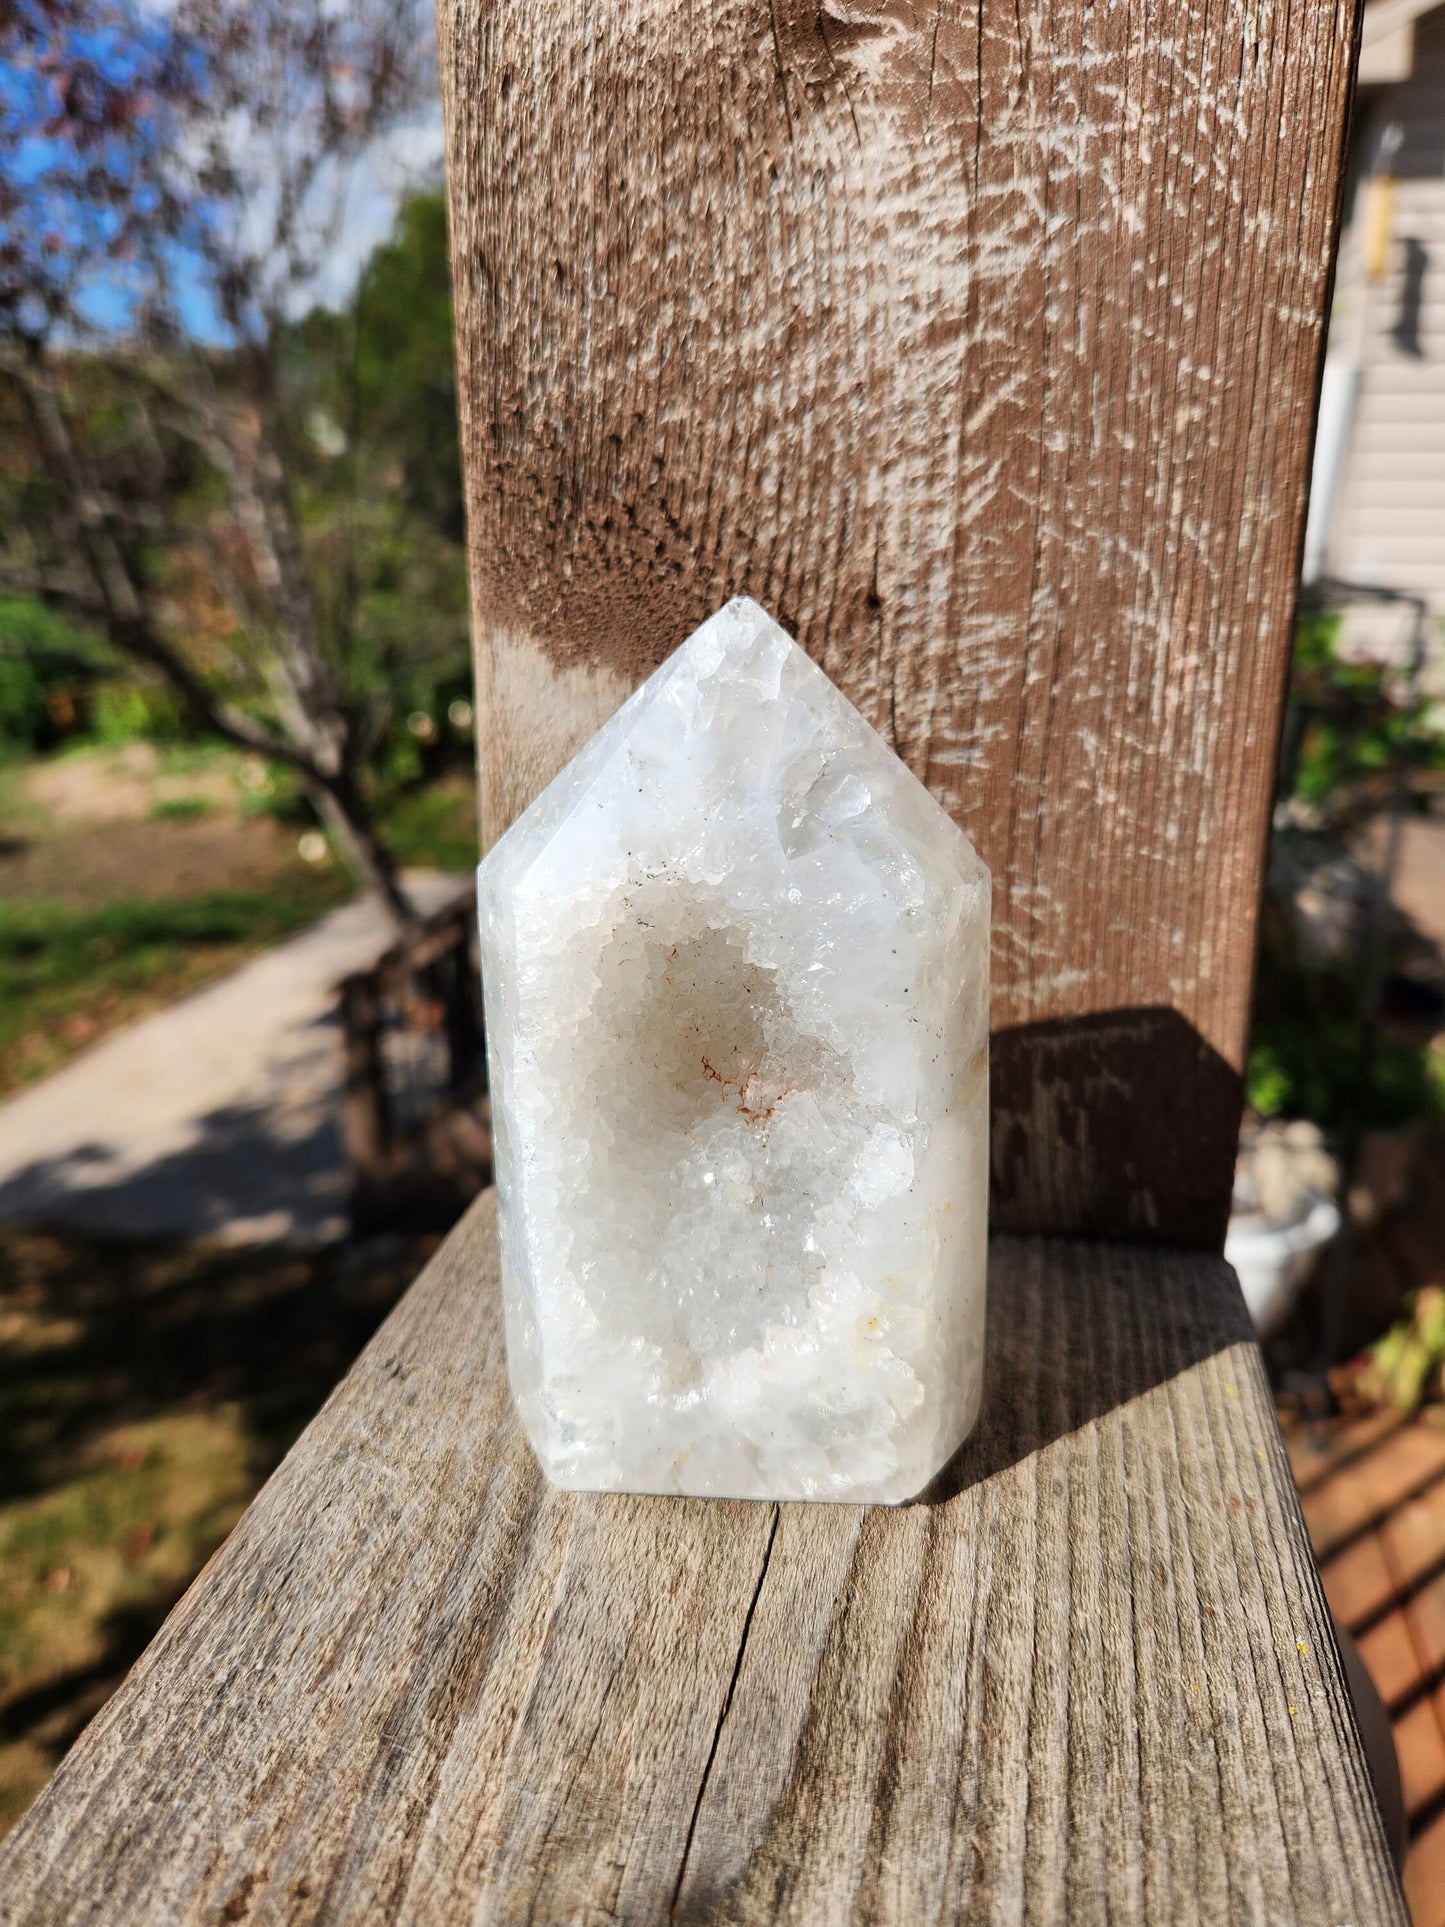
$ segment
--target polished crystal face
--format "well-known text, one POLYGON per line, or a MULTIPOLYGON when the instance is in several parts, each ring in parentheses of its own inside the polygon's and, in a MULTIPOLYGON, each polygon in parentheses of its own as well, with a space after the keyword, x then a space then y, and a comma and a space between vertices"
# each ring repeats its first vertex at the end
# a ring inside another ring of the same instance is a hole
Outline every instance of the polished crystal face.
POLYGON ((757 1498, 896 1502, 916 1494, 958 1447, 977 1415, 986 1258, 989 875, 964 835, 826 676, 755 602, 737 598, 702 626, 635 693, 494 847, 480 869, 480 910, 510 1379, 528 1434, 547 1474, 560 1487, 757 1498))

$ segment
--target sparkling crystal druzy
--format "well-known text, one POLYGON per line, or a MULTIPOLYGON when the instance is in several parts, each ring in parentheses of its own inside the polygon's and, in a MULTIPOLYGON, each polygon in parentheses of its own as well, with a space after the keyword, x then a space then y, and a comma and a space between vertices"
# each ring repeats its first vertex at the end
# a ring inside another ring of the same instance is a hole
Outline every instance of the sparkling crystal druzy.
POLYGON ((986 1256, 988 874, 964 835, 823 673, 757 604, 737 598, 704 624, 636 692, 494 847, 479 871, 482 944, 510 1380, 529 1436, 548 1476, 560 1487, 721 1496, 895 1502, 919 1492, 971 1429, 979 1398, 986 1256))

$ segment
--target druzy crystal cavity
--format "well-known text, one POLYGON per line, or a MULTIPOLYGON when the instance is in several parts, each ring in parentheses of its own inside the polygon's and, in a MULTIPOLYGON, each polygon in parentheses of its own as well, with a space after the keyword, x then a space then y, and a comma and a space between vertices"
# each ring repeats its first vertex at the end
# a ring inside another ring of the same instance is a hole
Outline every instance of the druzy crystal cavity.
POLYGON ((480 868, 479 890, 509 1372, 517 1404, 544 1471, 559 1487, 750 1498, 898 1502, 919 1492, 973 1426, 980 1389, 986 1252, 989 875, 964 835, 832 683, 758 605, 738 598, 708 620, 645 682, 494 847, 480 868))

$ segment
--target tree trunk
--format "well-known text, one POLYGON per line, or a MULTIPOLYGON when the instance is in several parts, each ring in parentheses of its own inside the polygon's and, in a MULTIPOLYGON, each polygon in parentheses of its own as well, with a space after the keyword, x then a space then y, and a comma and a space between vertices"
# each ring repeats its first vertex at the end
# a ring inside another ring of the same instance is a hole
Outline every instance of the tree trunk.
POLYGON ((48 365, 39 353, 11 371, 18 382, 46 468, 73 525, 69 547, 90 580, 83 614, 99 624, 118 654, 161 670, 205 728, 238 746, 294 769, 346 862, 363 887, 377 892, 402 932, 414 926, 418 913, 403 888, 355 776, 351 727, 338 698, 333 672, 316 644, 314 606, 302 567, 300 544, 279 460, 263 425, 252 462, 214 420, 196 432, 224 471, 257 577, 276 603, 282 642, 276 658, 280 734, 266 729, 213 691, 157 623, 145 585, 136 576, 120 512, 89 469, 73 436, 48 365))
POLYGON ((308 785, 308 793, 319 816, 335 840, 345 861, 364 886, 378 894, 402 932, 412 929, 418 920, 418 910, 399 881, 394 860, 374 827, 370 811, 348 771, 329 781, 314 778, 308 785))

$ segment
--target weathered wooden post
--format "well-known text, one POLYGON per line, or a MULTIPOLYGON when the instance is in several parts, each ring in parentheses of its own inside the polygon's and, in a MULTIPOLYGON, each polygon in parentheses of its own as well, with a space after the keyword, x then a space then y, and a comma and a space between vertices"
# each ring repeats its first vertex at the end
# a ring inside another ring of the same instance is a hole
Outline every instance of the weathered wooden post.
POLYGON ((782 619, 968 829, 995 876, 995 1207, 999 1225, 1219 1242, 1234 1157, 1254 934, 1351 79, 1354 0, 1293 11, 1221 0, 1150 13, 1115 0, 1024 0, 1024 4, 698 4, 637 0, 580 21, 570 10, 443 1, 441 8, 478 669, 484 839, 491 840, 621 697, 731 591, 750 592, 782 619))
POLYGON ((995 1165, 995 1241, 984 1419, 937 1492, 898 1511, 579 1497, 548 1490, 522 1440, 504 1384, 491 1201, 480 1202, 390 1320, 0 1855, 0 1918, 167 1920, 1397 1921, 1403 1917, 1324 1603, 1237 1286, 1214 1254, 1228 1195, 1252 946, 1356 27, 1354 1, 1210 0, 1152 11, 1124 0, 803 7, 781 0, 626 0, 592 11, 445 0, 440 9, 477 644, 484 832, 492 839, 661 655, 730 591, 747 590, 781 617, 975 835, 997 884, 995 1165))

